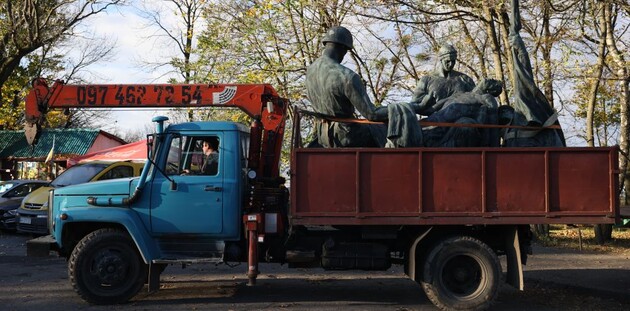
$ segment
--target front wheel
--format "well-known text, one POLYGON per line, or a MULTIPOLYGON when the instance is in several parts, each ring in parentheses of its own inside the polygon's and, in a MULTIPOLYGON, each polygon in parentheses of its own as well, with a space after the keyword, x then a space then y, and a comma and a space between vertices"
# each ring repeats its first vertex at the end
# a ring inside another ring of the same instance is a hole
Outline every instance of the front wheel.
POLYGON ((421 280, 421 284, 428 298, 442 310, 482 310, 487 309, 497 296, 501 272, 501 267, 497 256, 492 249, 480 240, 466 236, 459 236, 446 239, 435 246, 429 253, 424 262, 423 274, 421 280))
POLYGON ((92 232, 84 237, 76 246, 71 254, 68 266, 69 277, 74 288, 81 298, 90 303, 97 304, 116 304, 126 302, 134 296, 142 289, 147 273, 147 265, 143 262, 137 249, 128 233, 119 229, 105 228, 92 232))

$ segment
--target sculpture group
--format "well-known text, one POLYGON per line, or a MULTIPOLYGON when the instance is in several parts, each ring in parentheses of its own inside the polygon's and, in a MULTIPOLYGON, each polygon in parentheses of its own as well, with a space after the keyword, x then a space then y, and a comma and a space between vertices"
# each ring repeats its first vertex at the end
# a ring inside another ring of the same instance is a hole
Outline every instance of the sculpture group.
POLYGON ((355 111, 368 120, 384 122, 388 124, 343 122, 333 121, 329 118, 317 118, 316 123, 316 140, 312 145, 324 147, 442 147, 551 146, 565 146, 565 140, 554 110, 535 83, 528 54, 519 32, 521 28, 518 1, 513 0, 511 5, 510 44, 515 75, 513 90, 514 99, 511 106, 499 106, 497 97, 503 90, 501 82, 493 79, 483 79, 476 84, 470 76, 454 70, 457 58, 457 50, 447 43, 438 50, 436 68, 430 74, 420 78, 409 103, 390 104, 386 107, 376 107, 371 101, 359 76, 341 63, 346 54, 353 49, 353 38, 349 30, 340 26, 331 27, 323 38, 324 50, 321 56, 308 67, 306 77, 307 95, 316 113, 334 118, 356 118, 355 111), (417 115, 423 116, 425 123, 439 125, 420 128, 417 115), (501 129, 494 125, 505 125, 501 129))

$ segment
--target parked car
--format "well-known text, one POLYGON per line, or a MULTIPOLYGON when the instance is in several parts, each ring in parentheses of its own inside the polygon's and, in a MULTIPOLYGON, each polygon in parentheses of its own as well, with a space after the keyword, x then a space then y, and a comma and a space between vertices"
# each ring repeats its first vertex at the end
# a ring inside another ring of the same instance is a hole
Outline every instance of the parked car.
POLYGON ((41 187, 24 198, 17 212, 17 231, 23 233, 28 233, 36 235, 44 235, 48 233, 48 217, 47 213, 48 207, 48 194, 51 189, 84 183, 119 178, 139 176, 145 164, 138 162, 123 161, 113 162, 94 161, 73 166, 69 168, 54 180, 47 187, 41 187))
POLYGON ((41 180, 11 180, 7 181, 0 181, 0 230, 11 231, 16 230, 16 212, 20 205, 24 197, 42 186, 45 186, 50 182, 41 180))

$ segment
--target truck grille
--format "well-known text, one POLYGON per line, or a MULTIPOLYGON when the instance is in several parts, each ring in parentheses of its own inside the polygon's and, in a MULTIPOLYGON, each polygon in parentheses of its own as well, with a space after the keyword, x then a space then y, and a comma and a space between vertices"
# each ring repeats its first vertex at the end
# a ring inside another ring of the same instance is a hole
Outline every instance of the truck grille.
POLYGON ((31 203, 26 203, 25 201, 24 206, 24 208, 27 209, 34 209, 38 210, 41 209, 43 204, 31 203))

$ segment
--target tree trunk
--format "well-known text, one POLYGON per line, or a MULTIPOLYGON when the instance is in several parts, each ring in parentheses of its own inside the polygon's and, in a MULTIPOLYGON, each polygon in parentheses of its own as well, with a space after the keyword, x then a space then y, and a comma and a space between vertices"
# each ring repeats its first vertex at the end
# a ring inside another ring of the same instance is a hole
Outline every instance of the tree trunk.
POLYGON ((628 156, 629 146, 628 141, 630 133, 630 129, 628 121, 628 110, 630 103, 630 97, 629 88, 630 78, 628 64, 623 55, 617 47, 613 32, 614 31, 613 22, 613 14, 617 15, 617 13, 612 11, 613 7, 609 2, 604 5, 604 14, 607 26, 606 31, 606 45, 611 55, 614 62, 612 67, 616 70, 616 74, 621 84, 620 87, 621 91, 619 96, 620 108, 620 132, 619 144, 621 151, 621 155, 619 158, 621 172, 619 182, 620 187, 622 187, 627 177, 628 156))
MULTIPOLYGON (((590 91, 587 115, 587 144, 592 147, 595 146, 594 141, 594 120, 593 116, 596 102, 599 85, 599 82, 602 76, 603 68, 605 63, 606 41, 605 39, 608 27, 608 23, 604 9, 604 5, 600 5, 599 24, 601 38, 599 43, 597 68, 595 69, 594 80, 590 91)), ((597 244, 602 245, 606 242, 612 240, 612 225, 598 224, 594 228, 595 240, 597 244)))
POLYGON ((606 49, 605 36, 607 25, 604 15, 603 8, 601 9, 599 21, 599 26, 602 37, 599 43, 597 65, 593 77, 593 82, 589 94, 589 99, 587 111, 586 129, 587 145, 591 147, 595 146, 594 139, 594 112, 597 99, 597 94, 605 63, 605 53, 606 49))
POLYGON ((554 107, 553 76, 552 71, 552 66, 551 53, 554 41, 550 32, 550 28, 551 10, 547 1, 543 1, 543 34, 541 50, 542 54, 543 62, 543 81, 542 81, 544 93, 548 101, 552 108, 554 107))

